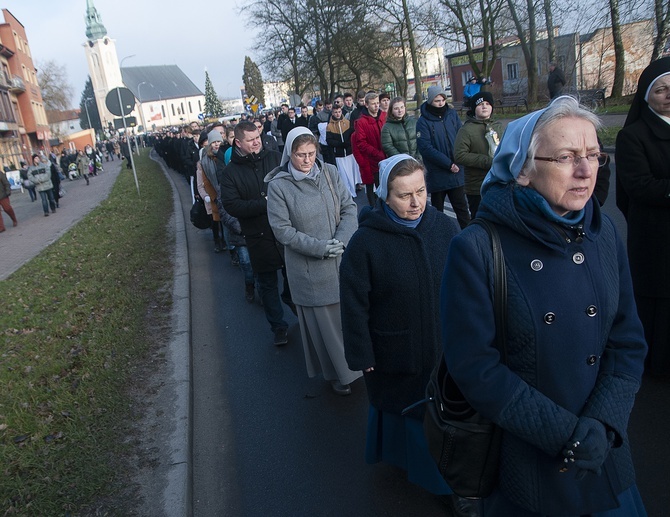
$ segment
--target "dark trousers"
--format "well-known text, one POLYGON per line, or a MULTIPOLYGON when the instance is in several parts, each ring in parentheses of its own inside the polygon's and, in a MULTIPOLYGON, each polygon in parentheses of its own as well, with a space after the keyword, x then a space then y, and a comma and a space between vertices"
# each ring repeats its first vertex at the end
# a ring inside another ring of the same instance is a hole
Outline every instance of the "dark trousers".
POLYGON ((467 198, 471 219, 475 219, 481 200, 481 195, 473 195, 467 194, 467 198))
POLYGON ((52 189, 44 191, 39 191, 42 203, 44 214, 48 214, 50 206, 52 212, 55 212, 56 206, 55 200, 52 189))
POLYGON ((290 301, 290 292, 286 275, 284 270, 282 270, 283 276, 283 292, 280 299, 278 287, 278 277, 276 269, 275 271, 256 273, 256 279, 259 295, 263 304, 265 314, 273 332, 280 328, 289 328, 284 318, 282 303, 282 299, 290 301))
POLYGON ((431 203, 438 211, 442 212, 444 209, 444 202, 446 197, 448 197, 456 216, 461 229, 465 228, 470 223, 470 218, 464 186, 460 186, 449 190, 439 191, 431 193, 431 203))

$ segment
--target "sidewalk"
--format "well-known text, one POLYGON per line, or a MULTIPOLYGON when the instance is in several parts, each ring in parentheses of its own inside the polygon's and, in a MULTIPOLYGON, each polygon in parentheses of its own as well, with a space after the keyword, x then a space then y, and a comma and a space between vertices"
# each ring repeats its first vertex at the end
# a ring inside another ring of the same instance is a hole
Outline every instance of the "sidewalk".
POLYGON ((103 162, 104 172, 90 178, 90 183, 88 187, 84 179, 62 181, 61 186, 66 192, 64 197, 59 201, 60 207, 55 214, 44 218, 40 196, 35 202, 31 202, 27 191, 14 190, 9 198, 18 220, 18 226, 14 228, 7 214, 1 213, 5 221, 6 231, 0 234, 0 280, 4 280, 24 264, 36 256, 46 247, 57 240, 108 196, 121 169, 122 161, 118 159, 112 162, 103 162))

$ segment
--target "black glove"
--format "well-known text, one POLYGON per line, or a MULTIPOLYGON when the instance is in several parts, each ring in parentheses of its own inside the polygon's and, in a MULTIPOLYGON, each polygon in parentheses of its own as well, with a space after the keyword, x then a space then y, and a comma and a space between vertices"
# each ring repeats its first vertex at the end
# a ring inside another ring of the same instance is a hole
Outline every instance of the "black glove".
POLYGON ((608 455, 614 440, 614 432, 608 432, 604 424, 597 420, 589 417, 580 417, 571 437, 569 442, 563 451, 564 456, 570 464, 573 464, 579 470, 575 478, 582 479, 590 472, 600 475, 602 466, 608 455))

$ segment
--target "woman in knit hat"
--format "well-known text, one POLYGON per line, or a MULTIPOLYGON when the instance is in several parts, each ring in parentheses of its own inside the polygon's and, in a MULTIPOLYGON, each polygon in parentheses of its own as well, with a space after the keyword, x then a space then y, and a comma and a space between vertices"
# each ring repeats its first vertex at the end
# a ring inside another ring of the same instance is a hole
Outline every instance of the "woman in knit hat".
POLYGON ((670 377, 670 287, 670 56, 651 63, 641 74, 636 93, 623 129, 618 134, 616 144, 617 205, 626 217, 628 228, 628 250, 638 311, 644 327, 649 349, 645 371, 656 376, 670 377))
MULTIPOLYGON (((216 204, 218 197, 218 181, 216 176, 217 156, 218 150, 222 140, 220 132, 216 130, 212 130, 207 135, 205 141, 208 143, 203 147, 204 151, 196 166, 196 182, 198 191, 205 204, 206 209, 208 214, 212 216, 212 223, 211 228, 215 245, 214 252, 217 253, 224 251, 224 245, 222 239, 222 232, 220 219, 216 204)), ((199 140, 204 144, 201 134, 199 140)))
POLYGON ((440 474, 429 453, 422 426, 424 406, 414 408, 405 416, 401 415, 403 409, 424 398, 427 382, 439 355, 441 336, 439 317, 439 287, 451 239, 459 230, 454 220, 427 204, 427 195, 423 164, 407 154, 397 154, 380 162, 379 186, 376 191, 378 198, 375 208, 364 208, 360 215, 359 228, 347 246, 340 270, 342 324, 347 362, 352 370, 363 370, 370 404, 365 459, 370 464, 382 461, 405 469, 409 480, 435 494, 450 497, 452 492, 440 474))
POLYGON ((478 225, 470 225, 453 239, 442 282, 441 305, 445 364, 461 392, 475 410, 498 425, 502 431, 498 483, 490 497, 483 499, 483 515, 536 517, 555 516, 641 517, 647 516, 635 483, 635 473, 628 441, 628 422, 641 380, 646 349, 642 326, 637 316, 625 247, 611 220, 601 212, 599 203, 592 197, 599 165, 606 161, 597 141, 598 118, 571 97, 559 97, 548 107, 509 123, 484 182, 478 216, 494 225, 500 237, 507 275, 505 340, 506 360, 497 346, 493 286, 492 246, 490 236, 478 225))
POLYGON ((500 123, 491 119, 493 111, 493 97, 491 93, 481 91, 472 97, 469 109, 467 113, 468 118, 458 133, 455 142, 455 160, 464 166, 465 190, 472 219, 476 216, 477 211, 481 198, 480 191, 481 185, 492 164, 494 154, 502 136, 502 127, 500 123))

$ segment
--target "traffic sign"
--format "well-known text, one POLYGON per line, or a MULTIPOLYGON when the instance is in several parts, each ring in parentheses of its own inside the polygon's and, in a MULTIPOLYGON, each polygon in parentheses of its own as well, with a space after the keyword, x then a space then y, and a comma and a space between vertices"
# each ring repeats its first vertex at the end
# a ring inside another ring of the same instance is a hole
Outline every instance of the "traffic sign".
POLYGON ((113 114, 120 117, 131 113, 135 105, 135 98, 132 92, 128 88, 122 87, 111 89, 111 91, 107 94, 105 101, 108 110, 113 114), (121 100, 121 105, 119 102, 119 96, 121 100))

